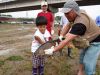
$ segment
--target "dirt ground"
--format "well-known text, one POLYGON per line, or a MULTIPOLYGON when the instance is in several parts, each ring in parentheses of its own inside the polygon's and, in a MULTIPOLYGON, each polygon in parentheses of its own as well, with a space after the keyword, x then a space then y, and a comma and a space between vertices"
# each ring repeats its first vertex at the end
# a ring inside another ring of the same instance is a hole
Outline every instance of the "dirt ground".
MULTIPOLYGON (((16 25, 4 24, 0 24, 0 75, 32 75, 32 54, 30 48, 31 48, 32 36, 32 35, 36 29, 37 28, 33 25, 18 25, 20 24, 16 25)), ((63 54, 61 57, 58 52, 57 55, 54 56, 47 59, 47 61, 45 65, 45 73, 43 74, 48 75, 76 75, 78 70, 78 65, 79 51, 77 49, 73 49, 72 54, 73 59, 68 58, 67 55, 67 51, 65 47, 63 50, 63 54)), ((100 75, 100 58, 99 58, 97 66, 97 70, 96 75, 100 75)), ((55 27, 55 33, 56 31, 55 36, 57 33, 57 27, 55 27)))

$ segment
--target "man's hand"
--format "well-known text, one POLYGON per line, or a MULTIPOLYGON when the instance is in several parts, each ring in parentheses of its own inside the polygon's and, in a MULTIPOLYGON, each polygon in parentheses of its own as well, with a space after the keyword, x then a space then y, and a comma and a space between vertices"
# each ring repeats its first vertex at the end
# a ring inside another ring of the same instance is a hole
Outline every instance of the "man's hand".
POLYGON ((50 55, 52 55, 54 50, 54 46, 53 46, 49 49, 44 50, 45 54, 50 55))

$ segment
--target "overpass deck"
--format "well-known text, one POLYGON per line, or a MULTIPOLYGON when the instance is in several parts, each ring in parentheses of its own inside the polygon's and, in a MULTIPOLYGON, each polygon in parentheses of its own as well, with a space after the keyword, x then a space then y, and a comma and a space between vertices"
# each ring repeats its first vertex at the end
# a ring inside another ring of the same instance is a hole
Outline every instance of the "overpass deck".
MULTIPOLYGON (((0 13, 9 12, 19 11, 32 10, 40 9, 41 8, 40 4, 42 0, 16 0, 8 2, 0 3, 0 13)), ((47 0, 48 4, 52 7, 57 8, 61 8, 66 1, 67 0, 47 0)), ((77 2, 80 6, 91 5, 99 5, 100 3, 100 1, 98 0, 76 0, 77 2)))

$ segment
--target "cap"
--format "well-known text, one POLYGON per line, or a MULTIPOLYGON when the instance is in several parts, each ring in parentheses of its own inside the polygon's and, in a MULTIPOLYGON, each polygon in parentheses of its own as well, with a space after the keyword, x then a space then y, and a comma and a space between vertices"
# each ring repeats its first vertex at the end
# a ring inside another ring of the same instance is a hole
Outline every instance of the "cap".
POLYGON ((61 11, 61 12, 66 13, 67 13, 73 9, 71 8, 63 8, 61 11))
POLYGON ((67 0, 62 9, 61 12, 66 13, 67 13, 73 9, 77 12, 79 11, 79 7, 77 3, 73 0, 67 0))
POLYGON ((46 1, 42 1, 41 4, 41 6, 46 5, 48 5, 46 1))

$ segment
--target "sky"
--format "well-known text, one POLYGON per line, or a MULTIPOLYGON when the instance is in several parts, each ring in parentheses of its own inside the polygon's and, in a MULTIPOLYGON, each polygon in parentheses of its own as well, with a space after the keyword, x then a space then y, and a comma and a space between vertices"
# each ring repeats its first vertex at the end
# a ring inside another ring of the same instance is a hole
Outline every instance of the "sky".
MULTIPOLYGON (((8 14, 12 15, 12 16, 17 18, 22 17, 32 18, 36 18, 37 14, 42 11, 40 10, 32 10, 28 11, 24 11, 16 12, 5 13, 8 14)), ((95 5, 93 6, 81 6, 80 9, 84 9, 88 14, 89 16, 90 14, 90 18, 91 16, 94 20, 99 14, 100 16, 100 5, 95 5)), ((62 16, 63 14, 64 13, 58 12, 54 15, 57 16, 62 16)))

